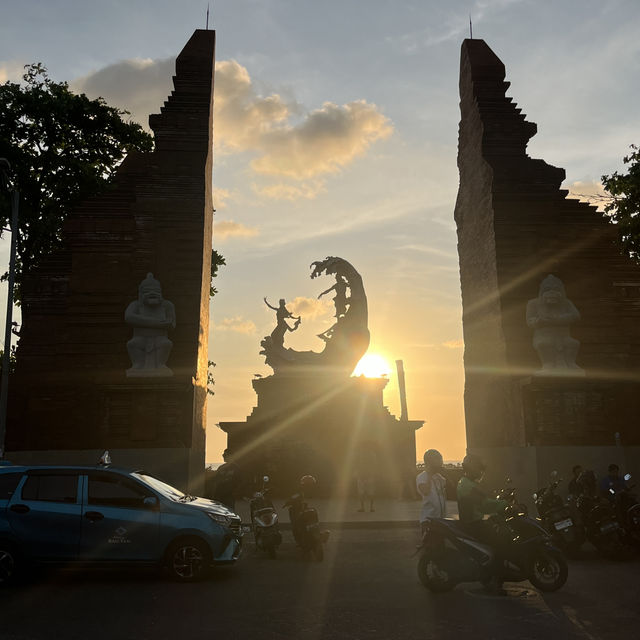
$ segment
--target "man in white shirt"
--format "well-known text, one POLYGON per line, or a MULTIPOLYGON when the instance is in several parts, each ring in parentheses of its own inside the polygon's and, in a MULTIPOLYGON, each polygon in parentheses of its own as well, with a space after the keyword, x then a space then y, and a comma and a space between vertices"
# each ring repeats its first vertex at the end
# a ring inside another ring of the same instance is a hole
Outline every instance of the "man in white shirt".
POLYGON ((424 457, 425 471, 419 474, 416 479, 417 490, 422 497, 422 507, 420 517, 420 521, 421 527, 426 520, 432 518, 442 518, 446 517, 446 481, 441 472, 443 464, 443 458, 439 451, 431 449, 425 452, 424 457))

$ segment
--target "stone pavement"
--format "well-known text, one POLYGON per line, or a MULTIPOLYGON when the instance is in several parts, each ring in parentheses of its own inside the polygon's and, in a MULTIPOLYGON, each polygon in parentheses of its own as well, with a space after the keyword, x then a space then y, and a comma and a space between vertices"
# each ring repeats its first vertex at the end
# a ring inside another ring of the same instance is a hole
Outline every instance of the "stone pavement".
MULTIPOLYGON (((359 512, 359 502, 356 497, 338 498, 326 498, 309 499, 308 504, 318 510, 320 521, 328 527, 341 528, 354 528, 405 527, 417 526, 422 503, 418 500, 401 500, 389 498, 376 499, 374 503, 375 512, 359 512)), ((234 510, 241 516, 243 523, 249 523, 249 502, 245 500, 237 500, 234 510)), ((288 524, 288 512, 283 507, 285 500, 276 497, 273 501, 282 524, 288 524)), ((457 501, 447 501, 447 518, 458 518, 457 501)))

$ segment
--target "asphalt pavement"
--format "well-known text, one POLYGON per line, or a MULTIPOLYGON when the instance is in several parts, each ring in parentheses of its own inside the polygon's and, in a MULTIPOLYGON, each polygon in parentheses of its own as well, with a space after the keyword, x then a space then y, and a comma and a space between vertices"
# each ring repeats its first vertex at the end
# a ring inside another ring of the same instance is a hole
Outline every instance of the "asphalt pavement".
POLYGON ((473 584, 459 586, 448 594, 431 594, 417 580, 414 552, 419 537, 416 525, 351 528, 339 526, 331 532, 323 563, 304 560, 287 530, 275 560, 254 549, 251 534, 247 534, 243 557, 236 565, 218 569, 205 582, 183 585, 172 583, 158 570, 52 570, 40 572, 25 584, 0 590, 0 639, 5 640, 84 639, 137 640, 285 639, 294 638, 316 640, 421 639, 537 639, 628 640, 638 637, 640 622, 639 559, 621 563, 602 560, 588 550, 582 559, 570 562, 569 580, 559 592, 542 595, 527 583, 507 584, 508 596, 486 596, 473 584))

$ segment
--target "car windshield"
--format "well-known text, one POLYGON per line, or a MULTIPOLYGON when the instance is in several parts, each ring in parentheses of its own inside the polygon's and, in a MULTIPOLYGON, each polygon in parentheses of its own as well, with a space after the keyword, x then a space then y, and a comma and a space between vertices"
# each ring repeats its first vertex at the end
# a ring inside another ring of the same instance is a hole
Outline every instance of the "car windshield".
POLYGON ((132 473, 133 476, 147 484, 167 497, 175 501, 180 501, 185 499, 186 495, 178 489, 152 476, 139 473, 132 473))

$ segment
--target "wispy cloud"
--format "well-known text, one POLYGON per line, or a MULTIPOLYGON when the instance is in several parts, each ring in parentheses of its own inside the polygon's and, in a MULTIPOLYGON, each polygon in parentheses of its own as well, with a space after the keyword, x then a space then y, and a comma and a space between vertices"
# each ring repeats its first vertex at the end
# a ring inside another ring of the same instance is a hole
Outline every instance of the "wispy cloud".
POLYGON ((297 297, 287 304, 287 307, 293 314, 309 320, 313 320, 327 316, 332 314, 333 310, 332 300, 324 298, 319 300, 315 298, 301 297, 297 297))
POLYGON ((215 330, 224 331, 229 331, 248 335, 256 333, 256 326, 254 322, 250 320, 245 320, 241 315, 229 318, 224 318, 221 322, 214 325, 215 330))
POLYGON ((234 222, 233 220, 223 220, 221 221, 216 221, 214 225, 214 233, 216 240, 225 240, 232 237, 252 237, 258 235, 258 231, 256 228, 248 227, 241 223, 234 222))
POLYGON ((320 193, 326 190, 326 181, 317 179, 319 180, 308 181, 296 184, 277 183, 265 186, 251 185, 254 192, 269 199, 293 201, 301 199, 314 199, 320 193))
POLYGON ((214 190, 213 198, 214 200, 214 209, 219 210, 223 209, 227 207, 227 202, 233 198, 232 193, 227 189, 216 187, 214 190))

